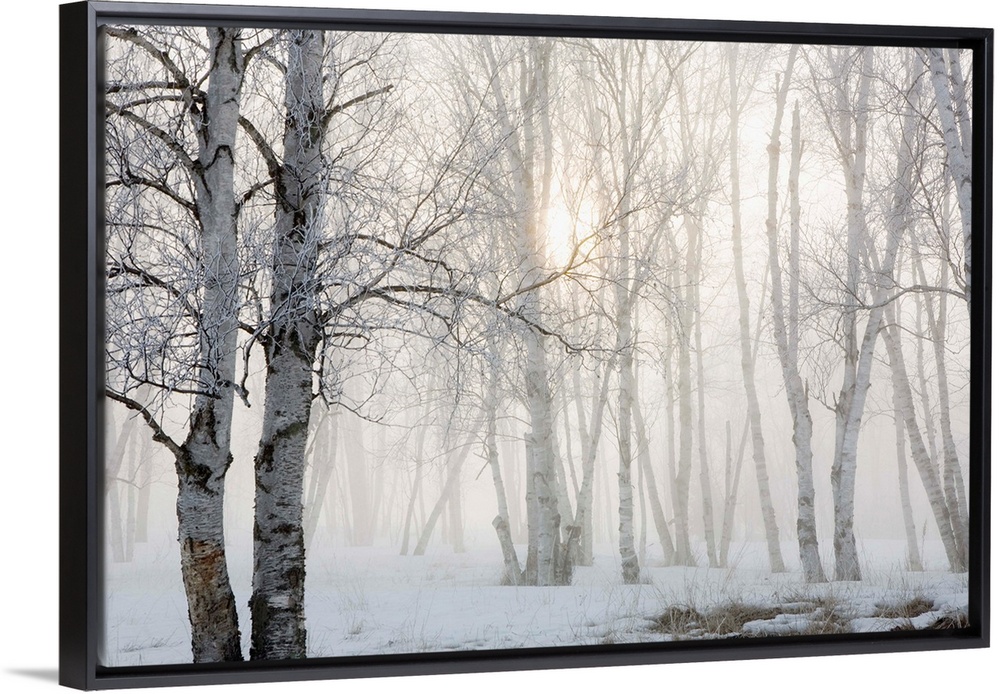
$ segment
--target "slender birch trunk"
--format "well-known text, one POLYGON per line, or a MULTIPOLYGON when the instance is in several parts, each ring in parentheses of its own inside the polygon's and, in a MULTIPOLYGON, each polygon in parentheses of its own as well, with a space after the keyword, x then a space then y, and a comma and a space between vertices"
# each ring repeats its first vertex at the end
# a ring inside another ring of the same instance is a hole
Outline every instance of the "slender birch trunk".
MULTIPOLYGON (((633 369, 632 306, 629 295, 632 274, 631 259, 629 217, 624 215, 619 223, 617 277, 615 296, 616 350, 619 382, 617 419, 618 433, 619 550, 623 580, 627 584, 637 583, 639 579, 639 563, 635 547, 633 490, 631 477, 632 463, 632 423, 631 419, 635 390, 633 369)), ((625 87, 620 91, 619 115, 620 131, 623 141, 625 171, 630 173, 633 164, 631 146, 626 130, 624 95, 625 87)), ((627 180, 623 183, 622 208, 626 210, 630 209, 631 184, 627 180)))
MULTIPOLYGON (((572 443, 573 438, 572 433, 571 416, 566 388, 560 388, 560 408, 563 420, 566 452, 565 459, 565 466, 569 474, 569 479, 567 485, 567 494, 570 498, 575 499, 579 497, 580 486, 575 464, 574 463, 575 458, 572 443)), ((566 518, 568 523, 573 516, 572 515, 566 518)))
MULTIPOLYGON (((925 316, 930 339, 932 345, 940 412, 939 422, 944 460, 943 476, 946 496, 953 516, 952 524, 955 530, 959 553, 966 564, 969 544, 969 522, 967 497, 951 421, 951 394, 946 364, 947 292, 939 292, 937 310, 934 306, 934 295, 928 291, 924 296, 917 315, 918 321, 925 316)), ((924 419, 928 424, 928 448, 932 461, 938 461, 938 451, 935 444, 930 407, 929 389, 923 367, 923 361, 921 357, 918 361, 918 376, 921 386, 921 397, 924 413, 924 419)), ((914 239, 914 252, 912 258, 913 272, 923 286, 930 286, 921 258, 917 252, 914 239)), ((950 238, 950 225, 951 212, 950 197, 946 196, 943 205, 941 234, 945 238, 950 238)), ((937 283, 941 287, 946 287, 948 283, 949 269, 947 257, 941 257, 937 283)), ((953 64, 953 74, 961 75, 960 67, 953 64)), ((918 354, 923 354, 923 340, 918 345, 918 354)), ((956 107, 961 113, 965 107, 964 101, 956 107)), ((959 94, 964 94, 964 85, 960 84, 959 94)), ((959 125, 967 124, 967 120, 959 120, 959 125)), ((919 92, 919 81, 915 89, 919 92)), ((922 331, 919 323, 918 332, 922 331)))
POLYGON ((813 477, 812 425, 807 392, 800 374, 798 360, 798 297, 800 216, 798 190, 799 167, 801 158, 801 142, 798 103, 793 110, 791 163, 789 172, 790 236, 788 319, 786 324, 785 289, 780 266, 777 233, 778 173, 781 125, 797 49, 794 45, 789 52, 787 65, 778 91, 776 110, 769 146, 768 185, 768 216, 766 222, 772 290, 771 295, 774 334, 782 370, 783 382, 792 422, 798 487, 797 502, 797 535, 800 560, 805 580, 810 583, 824 582, 826 578, 820 561, 815 515, 815 497, 813 477))
MULTIPOLYGON (((680 505, 676 482, 677 458, 676 445, 676 388, 674 370, 673 348, 676 342, 672 321, 668 320, 664 326, 664 381, 666 401, 666 440, 665 463, 667 475, 667 493, 670 499, 671 516, 674 523, 674 538, 678 541, 672 544, 673 550, 670 565, 682 565, 686 560, 678 556, 677 546, 680 541, 679 530, 676 522, 680 505)), ((675 270, 669 274, 672 285, 677 286, 677 274, 675 270)), ((671 255, 674 250, 672 242, 665 245, 666 252, 671 255)), ((668 255, 667 263, 672 256, 668 255)))
POLYGON ((267 364, 262 435, 255 459, 254 563, 251 608, 251 660, 306 658, 304 597, 306 566, 303 520, 303 493, 306 449, 313 392, 313 365, 321 335, 314 309, 319 242, 323 223, 323 206, 326 181, 322 154, 324 109, 323 76, 324 33, 320 31, 290 31, 288 37, 285 102, 284 160, 275 182, 277 205, 273 247, 270 319, 264 344, 267 364))
POLYGON ((633 416, 636 424, 637 454, 645 482, 655 529, 661 546, 664 564, 669 565, 674 564, 676 551, 669 530, 669 526, 657 490, 650 452, 650 447, 646 423, 638 403, 633 400, 633 416))
POLYGON ((186 438, 180 446, 172 446, 178 480, 177 512, 182 574, 188 606, 194 662, 242 661, 237 613, 226 561, 223 517, 225 477, 232 460, 230 445, 235 381, 239 279, 236 224, 237 208, 234 194, 235 142, 244 65, 238 28, 208 28, 210 65, 203 118, 196 118, 200 175, 195 178, 196 204, 202 227, 201 247, 204 278, 201 325, 199 382, 205 385, 206 392, 195 397, 186 438))
MULTIPOLYGON (((969 534, 967 496, 951 420, 951 394, 947 372, 946 353, 947 293, 939 292, 936 316, 933 297, 928 292, 918 310, 918 321, 925 312, 930 340, 933 347, 936 381, 940 412, 938 417, 943 455, 943 487, 948 507, 952 517, 952 526, 955 533, 960 566, 966 566, 968 562, 969 534)), ((921 383, 921 397, 927 429, 927 447, 931 460, 937 464, 939 457, 935 443, 927 381, 922 362, 918 359, 918 379, 921 383)), ((914 258, 916 274, 921 284, 928 286, 926 273, 919 258, 914 258)), ((942 260, 938 283, 942 287, 946 286, 948 273, 946 260, 942 260)), ((918 353, 923 351, 923 340, 918 342, 918 353)), ((946 238, 948 226, 945 222, 944 231, 946 238)), ((944 213, 947 218, 948 207, 946 203, 944 213)))
POLYGON ((907 440, 905 419, 901 412, 903 405, 901 394, 894 385, 893 396, 893 415, 897 455, 897 465, 902 517, 906 541, 907 571, 923 571, 923 569, 913 516, 912 504, 910 495, 908 465, 906 450, 907 440))
POLYGON ((460 484, 461 470, 471 451, 476 437, 478 436, 481 423, 477 423, 469 435, 456 452, 452 453, 449 457, 447 465, 447 471, 440 496, 431 510, 413 552, 414 557, 424 555, 432 537, 437 522, 442 516, 451 498, 454 487, 460 484))
POLYGON ((785 569, 780 547, 779 534, 772 501, 766 461, 759 400, 756 388, 750 331, 750 310, 744 266, 741 219, 741 193, 739 179, 739 108, 737 70, 737 47, 734 43, 729 50, 730 114, 730 187, 734 272, 739 308, 741 363, 744 388, 746 395, 753 458, 770 565, 772 573, 783 573, 785 569))
POLYGON ((909 379, 902 352, 898 327, 895 322, 894 310, 890 304, 886 312, 886 326, 882 333, 889 357, 893 386, 894 400, 899 414, 906 426, 912 456, 925 490, 952 571, 965 571, 952 525, 950 509, 940 480, 937 467, 928 455, 917 420, 909 379))
POLYGON ((581 431, 583 455, 582 466, 582 478, 576 506, 576 515, 573 523, 581 532, 579 556, 577 560, 578 565, 589 566, 593 563, 594 512, 594 490, 596 465, 599 447, 603 416, 609 398, 610 382, 613 365, 610 361, 604 370, 597 392, 592 399, 592 409, 589 423, 585 421, 581 397, 577 396, 578 414, 582 425, 581 431))
MULTIPOLYGON (((940 413, 938 420, 940 428, 943 453, 943 488, 952 520, 960 566, 967 567, 969 546, 969 520, 966 490, 951 421, 951 394, 947 372, 946 357, 947 293, 941 292, 938 298, 939 303, 936 317, 932 297, 928 294, 924 299, 930 338, 933 348, 940 413)), ((933 441, 934 432, 927 414, 924 420, 928 422, 928 449, 932 461, 938 461, 938 453, 933 441)), ((947 260, 942 259, 938 282, 940 287, 946 286, 948 274, 947 260)), ((927 285, 926 274, 919 259, 915 259, 919 279, 922 284, 927 285)), ((929 395, 925 377, 921 374, 923 381, 922 399, 928 402, 923 408, 929 413, 929 395)), ((947 237, 947 223, 944 231, 947 237)))
MULTIPOLYGON (((552 171, 552 136, 548 110, 550 70, 552 43, 545 38, 533 37, 528 40, 528 51, 519 58, 521 126, 515 130, 499 79, 499 65, 489 40, 483 40, 482 44, 492 73, 491 88, 497 103, 499 123, 506 134, 506 154, 519 221, 515 241, 521 286, 535 286, 544 275, 542 247, 552 171)), ((556 562, 560 522, 557 504, 552 398, 549 385, 544 336, 530 326, 522 331, 525 350, 524 376, 530 428, 526 438, 529 474, 527 480, 529 535, 529 550, 526 567, 527 583, 534 585, 553 585, 556 580, 556 562)), ((540 290, 532 289, 522 295, 519 312, 530 323, 538 323, 541 317, 540 290)))
MULTIPOLYGON (((409 554, 409 545, 411 529, 417 521, 416 514, 418 502, 422 493, 422 482, 424 463, 424 450, 427 430, 429 426, 431 409, 431 403, 429 399, 424 414, 416 425, 418 429, 416 437, 414 456, 414 475, 405 517, 403 534, 401 544, 400 555, 405 556, 409 554)), ((429 385, 433 385, 433 377, 428 380, 429 385)))
MULTIPOLYGON (((868 103, 871 79, 872 50, 863 47, 856 103, 848 101, 849 69, 846 59, 837 64, 831 56, 829 63, 842 79, 837 88, 837 132, 847 195, 847 271, 843 281, 843 312, 841 323, 844 357, 842 385, 836 401, 836 433, 834 459, 831 471, 834 505, 835 580, 861 581, 861 573, 854 528, 854 509, 858 435, 869 383, 867 376, 870 371, 872 352, 858 342, 859 313, 862 309, 859 298, 861 261, 867 233, 863 201, 866 174, 868 127, 868 103)), ((872 321, 881 310, 875 309, 869 316, 868 328, 872 328, 872 321)), ((839 49, 839 56, 846 57, 845 49, 839 49)), ((891 274, 894 264, 887 269, 891 274)))
POLYGON ((703 241, 702 240, 702 230, 699 225, 697 258, 698 282, 693 286, 694 313, 693 328, 694 338, 697 402, 699 461, 699 482, 702 498, 702 514, 707 553, 710 568, 716 568, 720 566, 716 547, 714 509, 710 469, 708 461, 708 448, 706 430, 705 399, 706 388, 701 323, 700 274, 703 241))
POLYGON ((719 556, 719 565, 726 568, 729 564, 729 554, 735 521, 735 512, 746 443, 749 431, 748 421, 744 426, 737 459, 733 460, 731 425, 727 419, 726 426, 726 478, 725 499, 720 539, 719 556))
POLYGON ((510 517, 506 492, 501 471, 497 441, 497 395, 499 388, 499 367, 495 362, 491 362, 490 367, 489 389, 486 398, 486 437, 485 444, 487 461, 492 475, 498 513, 493 522, 500 543, 504 561, 504 582, 511 585, 520 585, 524 579, 511 535, 510 526, 510 517))
POLYGON ((947 168, 956 190, 961 218, 964 244, 964 286, 967 310, 971 312, 972 262, 972 191, 971 168, 971 139, 968 109, 966 105, 965 82, 957 57, 952 50, 947 66, 943 48, 927 48, 930 66, 930 77, 934 92, 937 112, 941 122, 946 154, 947 168))
MULTIPOLYGON (((720 545, 720 566, 727 566, 730 545, 731 545, 735 521, 735 513, 743 465, 750 432, 750 421, 748 416, 744 421, 740 438, 736 451, 735 462, 729 475, 732 452, 731 447, 731 434, 729 422, 727 420, 727 488, 720 545)), ((766 288, 769 271, 765 266, 765 276, 757 313, 758 317, 754 335, 754 344, 751 354, 751 365, 755 368, 764 326, 765 303, 769 293, 766 288)))

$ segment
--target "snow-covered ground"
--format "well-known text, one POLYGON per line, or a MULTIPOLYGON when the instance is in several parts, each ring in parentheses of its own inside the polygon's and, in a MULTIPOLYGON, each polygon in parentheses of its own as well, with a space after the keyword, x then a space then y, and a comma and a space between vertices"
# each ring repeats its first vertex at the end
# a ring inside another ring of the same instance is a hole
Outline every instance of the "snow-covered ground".
MULTIPOLYGON (((907 620, 876 616, 883 607, 921 598, 934 607, 911 622, 916 629, 930 626, 937 617, 967 610, 967 574, 948 574, 933 557, 925 557, 926 564, 939 570, 908 572, 902 569, 903 546, 891 541, 861 543, 865 581, 858 583, 803 584, 797 572, 773 575, 767 570, 765 547, 753 543, 734 548, 736 568, 720 569, 646 566, 641 585, 622 585, 614 549, 600 546, 594 566, 577 568, 571 587, 507 587, 499 585, 501 562, 497 547, 487 547, 456 555, 447 547, 434 548, 424 557, 400 557, 397 549, 332 547, 318 544, 311 549, 307 570, 307 631, 310 657, 662 641, 677 637, 652 628, 654 619, 672 605, 704 611, 732 602, 764 606, 790 605, 789 613, 745 625, 746 635, 798 633, 810 611, 795 607, 811 600, 838 605, 850 631, 888 630, 907 620)), ((133 563, 108 566, 105 581, 107 587, 105 647, 101 662, 111 666, 190 662, 189 631, 176 547, 165 540, 156 546, 140 545, 133 563)), ((230 559, 231 576, 239 608, 245 653, 248 649, 250 576, 248 557, 233 554, 230 559)), ((794 543, 782 547, 787 561, 797 557, 794 543)), ((832 568, 829 547, 825 567, 832 568)))

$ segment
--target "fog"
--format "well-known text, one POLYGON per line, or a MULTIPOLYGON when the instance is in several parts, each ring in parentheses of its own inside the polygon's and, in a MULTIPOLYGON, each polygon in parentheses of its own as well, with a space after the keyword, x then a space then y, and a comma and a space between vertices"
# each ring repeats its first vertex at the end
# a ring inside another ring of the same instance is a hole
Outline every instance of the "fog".
POLYGON ((107 51, 107 376, 104 521, 106 664, 220 660, 553 645, 721 636, 652 629, 644 624, 685 599, 704 613, 729 599, 785 601, 857 584, 858 602, 837 617, 844 631, 894 628, 883 602, 926 598, 922 629, 967 606, 969 437, 969 187, 957 170, 969 171, 968 57, 961 51, 571 39, 140 28, 112 28, 107 51), (202 621, 193 605, 206 570, 198 542, 216 548, 212 604, 232 617, 202 621), (531 587, 545 587, 552 599, 527 606, 531 587), (428 594, 464 613, 427 607, 428 594), (231 50, 230 68, 209 58, 231 50))

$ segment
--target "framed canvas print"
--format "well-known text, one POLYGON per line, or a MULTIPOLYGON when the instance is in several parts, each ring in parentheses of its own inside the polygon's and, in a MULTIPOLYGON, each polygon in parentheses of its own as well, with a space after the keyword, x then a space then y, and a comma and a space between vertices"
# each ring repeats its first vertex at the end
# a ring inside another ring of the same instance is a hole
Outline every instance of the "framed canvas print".
POLYGON ((248 682, 981 647, 988 644, 989 420, 992 30, 422 12, 83 2, 61 6, 60 365, 61 516, 60 679, 77 689, 248 682))

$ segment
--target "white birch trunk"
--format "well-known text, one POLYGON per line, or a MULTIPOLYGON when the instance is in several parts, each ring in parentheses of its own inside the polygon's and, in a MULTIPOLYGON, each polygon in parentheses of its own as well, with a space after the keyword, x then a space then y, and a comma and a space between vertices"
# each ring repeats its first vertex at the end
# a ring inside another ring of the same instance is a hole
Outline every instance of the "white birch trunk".
MULTIPOLYGON (((594 490, 596 465, 599 447, 603 416, 609 398, 610 382, 613 364, 609 362, 605 369, 596 393, 591 400, 593 404, 589 424, 583 412, 582 397, 577 396, 578 416, 581 423, 582 471, 580 489, 577 500, 574 526, 580 528, 580 550, 576 563, 589 567, 593 562, 594 512, 594 490)), ((580 379, 578 373, 574 379, 580 379)))
MULTIPOLYGON (((619 550, 623 580, 627 584, 637 583, 639 579, 639 563, 635 547, 633 490, 631 477, 632 459, 632 410, 635 393, 633 369, 632 306, 629 295, 630 280, 632 276, 631 267, 630 232, 627 216, 623 216, 618 229, 618 255, 615 300, 616 343, 615 350, 617 356, 619 381, 617 421, 618 425, 618 453, 619 463, 618 480, 619 550)), ((623 139, 625 172, 630 172, 632 168, 631 144, 627 138, 624 115, 624 104, 620 102, 620 131, 623 139)), ((626 210, 630 209, 630 183, 625 180, 621 206, 626 210)), ((624 86, 620 99, 624 101, 624 86)))
MULTIPOLYGON (((951 523, 955 538, 959 566, 967 568, 969 547, 969 512, 962 470, 951 422, 951 391, 948 380, 945 345, 947 320, 947 293, 939 292, 937 314, 934 310, 934 300, 928 292, 921 306, 926 313, 928 332, 933 349, 940 414, 937 420, 941 430, 941 444, 944 454, 944 463, 942 473, 944 494, 951 518, 951 523)), ((935 443, 927 380, 923 373, 923 363, 918 363, 918 373, 922 380, 921 396, 927 430, 927 447, 930 458, 936 466, 939 459, 935 443)), ((927 285, 926 273, 918 257, 914 257, 915 273, 923 285, 927 285)), ((942 258, 939 279, 939 286, 946 286, 948 274, 947 261, 942 258)), ((918 352, 923 349, 923 339, 917 342, 918 352)), ((922 313, 918 308, 918 321, 922 313)), ((945 237, 949 228, 945 225, 945 237)))
POLYGON ((520 585, 524 579, 511 535, 507 497, 500 466, 497 442, 497 394, 499 386, 498 366, 491 363, 490 368, 489 390, 486 400, 486 437, 485 444, 487 461, 491 471, 498 513, 493 522, 503 552, 505 583, 512 585, 520 585))
POLYGON ((674 564, 676 551, 670 533, 669 528, 656 485, 656 480, 653 471, 647 428, 638 403, 633 400, 633 416, 636 424, 637 454, 645 482, 655 529, 661 546, 664 564, 669 565, 674 564))
POLYGON ((944 489, 952 519, 952 524, 955 534, 960 567, 967 568, 969 545, 969 519, 966 492, 957 447, 955 442, 951 418, 951 396, 946 361, 947 294, 943 292, 939 295, 938 317, 929 316, 928 322, 933 324, 932 341, 935 360, 937 386, 940 412, 939 421, 944 459, 944 489))
MULTIPOLYGON (((870 340, 870 350, 859 347, 857 338, 860 280, 860 264, 866 233, 863 199, 866 172, 868 125, 868 104, 871 76, 872 50, 863 48, 856 105, 847 101, 848 79, 846 61, 837 66, 844 82, 839 90, 837 103, 841 160, 847 193, 847 272, 844 280, 842 330, 844 337, 844 359, 842 384, 836 404, 836 438, 834 459, 831 471, 834 503, 835 580, 862 580, 854 531, 854 503, 858 440, 863 409, 869 384, 864 374, 870 371, 874 339, 870 340)), ((872 320, 880 310, 870 313, 868 327, 874 330, 872 320)), ((890 274, 894 265, 889 265, 890 274)))
POLYGON ((771 495, 766 460, 759 401, 756 387, 750 330, 750 312, 743 256, 738 152, 739 134, 738 112, 737 49, 734 43, 730 48, 729 62, 730 98, 730 190, 734 263, 734 272, 739 308, 741 366, 750 428, 752 456, 755 469, 760 503, 768 549, 769 562, 772 573, 784 572, 785 568, 780 548, 779 535, 771 495))
POLYGON ((173 451, 178 479, 177 512, 182 574, 188 605, 194 662, 242 661, 236 607, 226 561, 223 517, 225 476, 232 461, 230 446, 235 377, 239 280, 236 220, 237 210, 234 192, 234 151, 243 73, 243 59, 238 29, 228 28, 208 28, 210 64, 203 117, 193 116, 198 139, 198 166, 200 175, 195 177, 196 204, 202 228, 201 246, 204 280, 202 303, 199 381, 208 392, 196 396, 190 415, 187 439, 173 451))
POLYGON ((940 118, 945 147, 948 172, 952 179, 957 195, 961 219, 964 244, 964 286, 967 308, 971 313, 972 259, 972 206, 971 147, 969 131, 968 110, 962 107, 966 102, 964 80, 957 59, 951 60, 952 73, 948 69, 942 48, 929 48, 928 52, 930 67, 930 77, 934 92, 937 111, 940 118))
MULTIPOLYGON (((947 293, 940 291, 936 317, 932 295, 926 293, 922 306, 925 310, 930 340, 933 350, 940 413, 938 418, 943 452, 943 487, 949 510, 952 516, 952 526, 955 534, 960 566, 968 563, 969 535, 967 496, 951 420, 951 394, 947 371, 946 354, 947 293)), ((927 447, 931 459, 936 465, 939 458, 934 439, 928 384, 923 368, 922 360, 918 360, 918 375, 921 382, 921 396, 928 436, 927 447)), ((919 258, 915 257, 916 273, 921 284, 928 286, 925 272, 919 258)), ((948 275, 947 260, 943 260, 939 279, 939 286, 945 287, 948 275)), ((918 355, 922 352, 924 343, 922 339, 918 343, 918 355)), ((945 217, 948 213, 948 205, 945 204, 945 217)), ((948 225, 943 227, 947 238, 948 225)), ((922 312, 918 309, 918 321, 922 312)))
POLYGON ((798 245, 800 217, 798 191, 798 176, 801 153, 799 112, 797 103, 793 113, 791 162, 789 176, 790 218, 790 236, 788 324, 785 317, 784 285, 780 266, 777 235, 778 172, 781 124, 797 48, 793 46, 789 51, 788 62, 777 96, 776 112, 769 145, 768 186, 768 214, 766 225, 768 239, 773 327, 788 405, 792 421, 798 489, 797 500, 797 535, 800 560, 805 580, 810 583, 826 581, 819 555, 815 515, 815 498, 812 463, 812 423, 807 394, 799 370, 797 359, 798 329, 798 283, 799 268, 798 245))
POLYGON ((746 444, 749 431, 748 421, 744 424, 738 455, 734 463, 733 457, 731 428, 730 421, 726 421, 726 484, 724 510, 720 537, 719 558, 720 567, 728 567, 729 552, 732 541, 735 522, 735 514, 746 444))
POLYGON ((924 487, 952 571, 963 571, 967 567, 963 566, 951 520, 951 514, 940 479, 937 467, 928 455, 918 424, 909 380, 902 352, 899 336, 899 330, 894 321, 894 314, 890 309, 887 313, 887 324, 883 332, 883 338, 888 352, 892 376, 894 399, 898 412, 906 426, 912 457, 924 487))
POLYGON ((694 314, 693 328, 694 332, 695 364, 697 394, 699 462, 699 482, 702 499, 702 515, 707 554, 710 568, 719 568, 719 561, 716 549, 714 510, 710 470, 708 460, 708 448, 706 432, 705 399, 706 388, 701 325, 700 272, 702 251, 702 230, 699 224, 698 245, 698 271, 699 281, 693 286, 694 314))
POLYGON ((893 398, 895 436, 896 440, 898 478, 902 515, 902 519, 906 541, 907 571, 923 571, 923 569, 913 516, 912 504, 910 495, 908 465, 906 450, 907 440, 905 419, 901 412, 903 403, 898 389, 894 387, 893 398))
MULTIPOLYGON (((515 242, 521 286, 534 286, 544 276, 542 246, 552 162, 551 130, 548 124, 548 88, 552 43, 545 39, 534 37, 529 40, 528 53, 521 57, 519 67, 521 87, 520 108, 523 121, 520 139, 512 124, 505 97, 499 83, 499 66, 488 39, 482 42, 492 74, 491 87, 498 106, 498 120, 507 137, 506 155, 513 186, 515 203, 520 217, 515 242), (536 167, 542 170, 536 178, 536 167)), ((522 332, 525 349, 524 375, 530 429, 527 436, 529 475, 527 481, 529 536, 529 553, 526 570, 528 584, 553 585, 556 580, 556 559, 560 523, 555 485, 552 402, 548 379, 544 335, 532 328, 526 326, 522 332)), ((537 324, 541 318, 539 289, 523 293, 519 311, 529 323, 537 324)))
POLYGON ((277 205, 273 250, 269 324, 264 345, 267 363, 262 437, 254 460, 255 482, 253 593, 250 602, 252 626, 250 659, 283 659, 307 657, 304 603, 305 575, 305 549, 303 519, 303 492, 306 448, 313 391, 313 365, 321 334, 313 308, 326 179, 321 151, 324 133, 323 58, 325 37, 321 31, 291 31, 288 35, 288 59, 286 68, 284 158, 275 182, 277 205))

